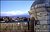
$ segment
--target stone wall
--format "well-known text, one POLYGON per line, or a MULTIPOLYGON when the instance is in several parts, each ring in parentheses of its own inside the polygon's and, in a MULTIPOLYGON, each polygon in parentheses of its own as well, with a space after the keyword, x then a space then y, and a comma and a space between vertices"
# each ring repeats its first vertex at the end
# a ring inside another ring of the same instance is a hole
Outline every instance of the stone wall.
MULTIPOLYGON (((43 26, 47 27, 47 29, 45 30, 49 31, 50 27, 49 29, 50 25, 47 24, 50 24, 50 8, 49 4, 45 3, 41 3, 43 4, 37 4, 34 6, 32 6, 29 12, 29 14, 32 16, 29 18, 33 17, 37 20, 39 20, 39 23, 41 28, 40 29, 42 28, 43 31, 45 28, 43 30, 43 26)), ((34 26, 37 28, 39 27, 34 26)))

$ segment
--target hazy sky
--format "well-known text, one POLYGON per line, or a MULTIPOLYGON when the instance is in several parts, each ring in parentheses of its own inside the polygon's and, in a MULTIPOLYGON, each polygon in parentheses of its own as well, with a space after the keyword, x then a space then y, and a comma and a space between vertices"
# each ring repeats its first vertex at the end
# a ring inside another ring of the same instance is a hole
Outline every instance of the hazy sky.
POLYGON ((31 6, 33 2, 34 1, 1 1, 1 16, 7 16, 20 15, 24 15, 24 14, 28 15, 28 11, 29 11, 31 6))

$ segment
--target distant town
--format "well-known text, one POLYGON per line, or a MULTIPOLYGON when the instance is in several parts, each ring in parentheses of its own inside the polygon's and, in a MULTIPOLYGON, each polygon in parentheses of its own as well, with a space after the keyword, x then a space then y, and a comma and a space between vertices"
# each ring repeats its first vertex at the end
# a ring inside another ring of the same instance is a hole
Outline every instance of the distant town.
POLYGON ((25 21, 27 21, 25 22, 30 21, 30 18, 24 17, 17 17, 15 18, 14 16, 14 18, 6 16, 4 17, 0 17, 0 23, 4 22, 2 23, 6 22, 4 23, 15 22, 25 21))

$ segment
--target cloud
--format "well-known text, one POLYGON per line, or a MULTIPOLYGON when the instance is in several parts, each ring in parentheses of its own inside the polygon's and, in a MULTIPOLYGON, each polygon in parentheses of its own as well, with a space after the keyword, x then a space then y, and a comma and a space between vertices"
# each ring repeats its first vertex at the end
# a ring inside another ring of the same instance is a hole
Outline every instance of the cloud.
POLYGON ((11 11, 1 12, 1 16, 10 16, 17 15, 21 15, 28 14, 28 11, 22 11, 18 10, 20 11, 11 11))

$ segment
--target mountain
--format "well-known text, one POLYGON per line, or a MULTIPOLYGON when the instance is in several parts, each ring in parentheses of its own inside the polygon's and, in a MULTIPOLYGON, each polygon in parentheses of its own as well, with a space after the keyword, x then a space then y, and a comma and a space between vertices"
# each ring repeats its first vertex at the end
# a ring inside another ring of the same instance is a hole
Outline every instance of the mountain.
POLYGON ((9 16, 12 17, 16 17, 14 18, 19 17, 25 17, 29 18, 31 16, 29 15, 17 15, 13 16, 9 16))
MULTIPOLYGON (((29 18, 31 16, 29 15, 16 15, 12 16, 7 16, 12 18, 16 17, 14 18, 19 17, 25 17, 29 18)), ((0 17, 4 17, 6 16, 2 16, 0 17)))

